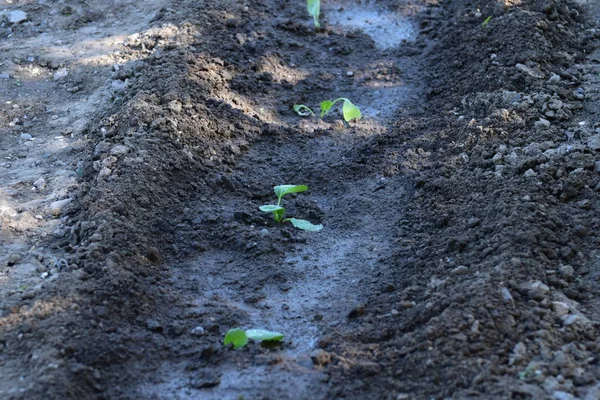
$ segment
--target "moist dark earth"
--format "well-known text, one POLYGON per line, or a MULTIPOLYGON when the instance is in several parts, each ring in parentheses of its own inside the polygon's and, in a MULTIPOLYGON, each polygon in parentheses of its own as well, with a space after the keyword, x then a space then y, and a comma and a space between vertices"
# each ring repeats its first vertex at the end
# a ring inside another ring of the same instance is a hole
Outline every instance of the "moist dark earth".
POLYGON ((7 1, 1 23, 2 66, 13 68, 2 78, 0 114, 0 246, 0 398, 8 399, 599 399, 600 212, 600 5, 587 0, 396 0, 322 2, 321 28, 315 28, 303 2, 243 1, 61 2, 7 1), (324 224, 321 232, 305 232, 275 221, 257 207, 274 202, 273 185, 306 183, 310 190, 284 198, 288 215, 324 224), (349 97, 364 112, 361 121, 344 122, 339 108, 322 118, 295 115, 294 103, 317 108, 322 100, 349 97), (225 333, 232 328, 261 328, 285 333, 279 344, 253 343, 236 351, 222 344, 225 333), (112 50, 100 54, 78 53, 64 71, 58 47, 41 59, 31 49, 38 43, 76 43, 96 49, 87 34, 112 50), (57 165, 65 172, 47 179, 54 195, 36 175, 57 165), (55 134, 70 146, 50 156, 45 153, 55 134), (9 11, 26 11, 25 21, 10 22, 9 11), (73 114, 64 120, 50 102, 73 114), (49 195, 42 202, 32 203, 39 192, 49 195))

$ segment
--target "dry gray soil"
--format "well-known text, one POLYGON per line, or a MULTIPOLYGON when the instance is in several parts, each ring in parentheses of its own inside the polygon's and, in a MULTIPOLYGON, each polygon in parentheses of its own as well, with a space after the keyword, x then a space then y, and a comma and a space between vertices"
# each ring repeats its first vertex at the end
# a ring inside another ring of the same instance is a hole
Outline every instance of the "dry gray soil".
POLYGON ((316 30, 303 4, 265 0, 34 1, 4 0, 0 12, 0 398, 12 399, 586 399, 600 399, 600 310, 600 217, 600 5, 588 0, 416 0, 322 1, 322 27, 316 30), (307 184, 309 191, 284 198, 288 214, 325 225, 321 232, 304 232, 274 221, 257 207, 273 202, 273 185, 307 184), (346 123, 338 109, 323 118, 296 116, 291 107, 297 102, 316 108, 322 100, 347 96, 362 109, 363 119, 346 123), (276 330, 286 335, 280 344, 254 343, 236 351, 222 344, 225 333, 235 327, 276 330))

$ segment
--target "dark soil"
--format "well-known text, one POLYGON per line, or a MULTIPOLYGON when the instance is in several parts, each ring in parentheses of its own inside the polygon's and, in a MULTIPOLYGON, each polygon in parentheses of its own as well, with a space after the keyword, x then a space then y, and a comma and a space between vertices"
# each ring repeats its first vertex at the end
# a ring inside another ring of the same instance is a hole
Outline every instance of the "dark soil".
POLYGON ((43 242, 64 257, 70 267, 44 291, 5 300, 0 313, 0 367, 20 380, 0 392, 9 399, 143 399, 366 399, 600 399, 598 352, 600 269, 598 257, 600 143, 598 42, 600 34, 594 27, 597 5, 565 0, 466 0, 372 1, 348 6, 324 1, 323 28, 314 30, 303 6, 271 0, 218 2, 179 0, 160 10, 151 22, 155 30, 128 37, 127 50, 148 55, 118 73, 132 84, 87 125, 79 186, 62 218, 67 234, 43 242), (310 234, 276 222, 257 208, 273 201, 275 184, 308 184, 310 191, 284 198, 289 215, 324 224, 323 231, 310 234), (337 111, 321 119, 298 117, 290 107, 297 102, 317 108, 321 100, 346 96, 363 109, 364 119, 345 124, 337 111), (286 334, 280 346, 252 344, 235 352, 222 344, 224 334, 233 327, 272 329, 286 334), (327 22, 346 7, 358 15, 362 10, 375 18, 364 31, 327 22), (378 29, 402 29, 396 44, 377 40, 378 29))

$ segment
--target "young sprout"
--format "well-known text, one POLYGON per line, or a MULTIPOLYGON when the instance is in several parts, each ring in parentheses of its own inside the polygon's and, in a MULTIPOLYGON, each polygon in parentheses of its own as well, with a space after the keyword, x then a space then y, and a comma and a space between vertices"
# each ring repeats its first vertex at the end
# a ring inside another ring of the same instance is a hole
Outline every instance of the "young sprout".
POLYGON ((359 120, 362 116, 360 109, 352 103, 349 99, 345 98, 339 98, 333 101, 328 100, 324 101, 320 104, 321 110, 321 118, 332 108, 335 103, 339 101, 343 101, 342 112, 343 110, 343 116, 346 122, 348 122, 354 119, 359 120))
MULTIPOLYGON (((347 98, 339 98, 333 101, 329 100, 326 100, 320 103, 321 114, 320 114, 321 118, 328 113, 335 104, 340 101, 343 101, 342 109, 344 120, 349 123, 352 120, 359 120, 362 116, 360 109, 355 105, 347 98)), ((301 116, 315 116, 315 113, 308 107, 302 104, 296 104, 292 107, 296 113, 301 116)))
POLYGON ((315 27, 320 28, 319 18, 320 12, 320 0, 307 0, 307 9, 309 13, 313 18, 315 27))
POLYGON ((256 341, 281 341, 285 336, 281 333, 275 332, 259 329, 250 329, 245 331, 239 328, 235 328, 229 330, 226 334, 224 340, 224 345, 233 344, 233 350, 245 346, 248 342, 248 338, 256 341))
POLYGON ((310 231, 320 231, 323 227, 321 224, 315 225, 306 220, 291 218, 284 218, 285 208, 281 206, 281 201, 284 195, 292 193, 299 193, 308 190, 308 186, 304 185, 280 185, 274 187, 274 191, 278 198, 277 205, 264 205, 259 207, 260 210, 264 212, 268 212, 272 213, 276 222, 291 222, 293 226, 300 229, 310 231))
POLYGON ((295 104, 294 106, 293 104, 293 108, 296 113, 301 116, 315 116, 314 112, 308 107, 304 105, 295 104))
POLYGON ((482 28, 485 28, 491 20, 492 18, 492 16, 488 16, 483 22, 481 25, 482 28))

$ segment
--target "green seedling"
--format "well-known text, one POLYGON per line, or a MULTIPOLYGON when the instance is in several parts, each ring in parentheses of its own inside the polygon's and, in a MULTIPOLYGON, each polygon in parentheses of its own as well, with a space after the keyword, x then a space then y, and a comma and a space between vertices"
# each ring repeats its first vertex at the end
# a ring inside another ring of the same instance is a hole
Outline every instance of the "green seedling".
POLYGON ((520 380, 524 381, 528 381, 533 379, 539 376, 543 373, 542 372, 538 367, 537 365, 530 365, 524 370, 519 372, 518 375, 520 380))
POLYGON ((483 29, 484 28, 485 28, 491 20, 492 18, 492 16, 488 16, 483 22, 481 25, 483 29))
POLYGON ((303 116, 315 116, 314 112, 308 107, 304 105, 295 104, 293 107, 294 110, 298 115, 303 116))
MULTIPOLYGON (((352 120, 359 120, 362 116, 360 109, 355 105, 347 98, 339 98, 332 101, 330 100, 326 100, 320 103, 320 107, 321 111, 320 116, 322 118, 326 115, 337 102, 343 101, 342 109, 344 120, 349 123, 352 120)), ((315 113, 308 107, 302 104, 296 104, 292 107, 296 113, 301 116, 315 116, 315 113)))
POLYGON ((240 348, 248 344, 248 338, 256 341, 281 341, 284 337, 284 335, 280 333, 259 329, 250 329, 245 331, 239 328, 235 328, 229 330, 226 334, 224 340, 224 345, 233 344, 233 349, 240 348))
POLYGON ((307 0, 307 9, 309 13, 313 18, 315 27, 320 28, 319 18, 320 14, 320 0, 307 0))
POLYGON ((315 225, 306 220, 291 218, 284 218, 285 212, 285 208, 281 206, 281 201, 284 195, 292 193, 299 193, 308 190, 308 186, 304 185, 280 185, 274 187, 274 191, 278 198, 277 205, 264 205, 259 207, 260 211, 272 213, 276 222, 291 222, 293 226, 300 229, 310 231, 320 231, 323 227, 321 224, 315 225))

